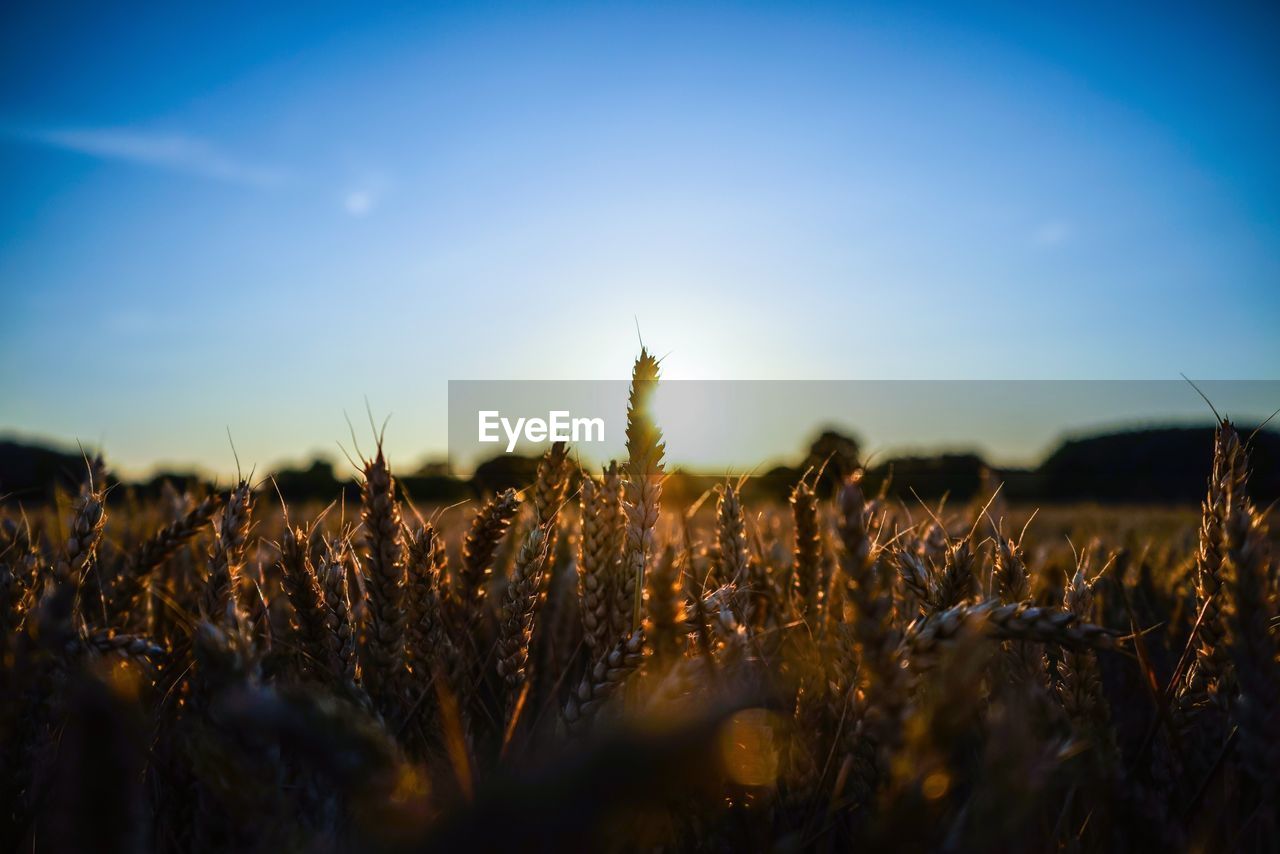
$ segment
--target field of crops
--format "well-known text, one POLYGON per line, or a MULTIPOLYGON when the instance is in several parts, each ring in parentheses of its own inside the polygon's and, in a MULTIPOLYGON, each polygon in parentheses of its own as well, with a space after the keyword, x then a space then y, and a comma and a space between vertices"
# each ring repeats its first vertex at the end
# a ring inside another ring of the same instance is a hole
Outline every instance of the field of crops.
POLYGON ((643 352, 633 368, 625 461, 602 472, 578 473, 567 447, 550 448, 530 485, 456 508, 416 508, 403 499, 380 448, 363 465, 362 505, 283 508, 270 483, 239 482, 229 492, 107 504, 100 461, 60 511, 5 509, 0 530, 0 850, 15 851, 653 850, 1262 850, 1279 846, 1280 714, 1276 566, 1264 511, 1247 499, 1248 436, 1221 422, 1201 514, 1064 509, 1037 516, 993 493, 968 506, 909 504, 863 491, 858 471, 811 472, 793 488, 790 505, 744 505, 739 482, 727 482, 688 508, 663 503, 663 438, 648 409, 659 365, 643 352))

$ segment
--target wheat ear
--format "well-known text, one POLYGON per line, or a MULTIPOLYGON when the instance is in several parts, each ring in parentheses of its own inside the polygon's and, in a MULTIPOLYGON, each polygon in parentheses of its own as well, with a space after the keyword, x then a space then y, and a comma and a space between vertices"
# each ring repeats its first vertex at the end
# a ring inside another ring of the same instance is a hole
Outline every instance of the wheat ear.
POLYGON ((652 418, 652 400, 660 375, 657 361, 643 348, 633 368, 627 413, 626 444, 628 455, 624 490, 627 523, 623 570, 615 595, 614 628, 619 637, 638 631, 642 620, 644 576, 655 550, 655 530, 658 519, 662 489, 664 445, 661 431, 652 418))
POLYGON ((517 555, 511 579, 505 589, 499 610, 499 626, 497 670, 507 689, 506 708, 508 715, 513 711, 520 690, 526 682, 535 611, 547 557, 547 533, 544 527, 533 527, 526 536, 517 555))
POLYGON ((794 527, 793 572, 794 580, 793 603, 798 616, 816 626, 821 599, 822 545, 817 497, 812 487, 803 478, 793 490, 790 497, 794 527))
POLYGON ((563 709, 563 717, 567 731, 573 736, 587 731, 600 709, 622 686, 631 674, 637 670, 644 659, 644 637, 642 631, 637 631, 616 642, 614 646, 591 667, 571 694, 563 709))
POLYGON ((369 608, 368 634, 363 649, 366 664, 365 681, 384 714, 393 717, 399 714, 403 702, 404 652, 406 616, 404 601, 405 562, 402 521, 396 493, 396 484, 380 446, 375 457, 364 464, 362 494, 362 513, 366 547, 365 568, 369 608))
POLYGON ((612 490, 607 474, 604 482, 599 482, 584 474, 580 496, 582 532, 579 542, 579 596, 585 643, 594 653, 603 649, 611 637, 614 590, 620 557, 620 533, 623 529, 620 485, 616 464, 611 464, 612 490))
POLYGON ((515 490, 508 489, 485 503, 475 515, 464 542, 462 552, 462 565, 459 577, 461 588, 459 594, 464 604, 477 611, 484 599, 490 570, 496 551, 519 508, 519 500, 515 490))
POLYGON ((302 527, 291 527, 286 522, 280 544, 281 557, 279 563, 282 586, 292 607, 294 616, 293 632, 303 653, 304 669, 310 669, 306 662, 307 658, 323 662, 325 654, 327 629, 323 591, 310 560, 307 548, 310 532, 302 527))
POLYGON ((251 522, 253 495, 248 482, 241 481, 230 494, 215 527, 215 537, 210 555, 209 572, 203 591, 200 611, 205 620, 217 622, 229 613, 238 612, 238 589, 240 575, 243 569, 251 522))

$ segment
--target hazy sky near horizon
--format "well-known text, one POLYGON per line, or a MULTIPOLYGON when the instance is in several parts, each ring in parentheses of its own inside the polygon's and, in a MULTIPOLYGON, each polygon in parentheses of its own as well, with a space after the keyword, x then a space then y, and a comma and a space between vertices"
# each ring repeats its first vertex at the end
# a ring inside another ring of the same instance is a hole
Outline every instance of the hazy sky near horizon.
POLYGON ((126 470, 182 462, 230 471, 229 429, 242 459, 264 465, 335 451, 351 420, 391 413, 388 446, 413 462, 444 446, 448 379, 622 379, 637 351, 636 325, 676 379, 1047 378, 1278 378, 1280 366, 1280 13, 1273 4, 947 4, 909 11, 898 4, 269 4, 142 5, 127 14, 104 4, 6 4, 0 15, 0 430, 102 445, 126 470))

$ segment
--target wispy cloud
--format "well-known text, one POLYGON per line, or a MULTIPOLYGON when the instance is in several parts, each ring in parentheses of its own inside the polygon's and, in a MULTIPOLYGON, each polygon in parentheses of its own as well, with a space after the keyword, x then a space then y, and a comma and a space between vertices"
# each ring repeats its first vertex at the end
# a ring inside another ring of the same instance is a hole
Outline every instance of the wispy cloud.
POLYGON ((1048 248, 1058 246, 1067 242, 1073 236, 1073 229, 1069 223, 1062 221, 1050 221, 1041 224, 1032 233, 1032 243, 1038 248, 1048 248))
POLYGON ((365 190, 351 190, 345 196, 343 202, 345 210, 352 216, 360 217, 370 214, 377 200, 373 194, 365 190))
POLYGON ((284 171, 245 161, 231 155, 210 141, 185 134, 143 131, 127 128, 82 128, 29 128, 7 129, 4 134, 10 138, 106 160, 125 162, 192 175, 216 181, 261 188, 277 187, 289 180, 289 175, 284 171))
POLYGON ((390 188, 390 182, 385 174, 378 172, 365 174, 351 184, 343 195, 342 204, 347 213, 354 217, 363 217, 371 214, 380 203, 390 188))

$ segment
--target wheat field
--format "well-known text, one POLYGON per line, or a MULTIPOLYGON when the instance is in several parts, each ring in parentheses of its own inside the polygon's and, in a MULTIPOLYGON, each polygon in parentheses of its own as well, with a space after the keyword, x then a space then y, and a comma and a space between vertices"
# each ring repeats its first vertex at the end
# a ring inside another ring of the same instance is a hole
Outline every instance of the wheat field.
POLYGON ((663 502, 664 442, 648 406, 660 369, 645 351, 634 364, 624 462, 582 473, 563 444, 546 451, 533 483, 456 508, 417 508, 403 498, 380 446, 363 464, 361 506, 284 507, 268 483, 239 482, 230 491, 108 503, 100 460, 62 512, 5 510, 0 531, 1 850, 25 851, 710 850, 1271 850, 1279 847, 1280 675, 1276 565, 1265 512, 1247 498, 1248 438, 1221 421, 1201 514, 1171 527, 1132 512, 1036 539, 1045 523, 993 491, 975 505, 924 507, 865 493, 857 470, 842 472, 832 491, 816 470, 794 485, 789 505, 744 503, 741 482, 727 481, 689 507, 663 502))

